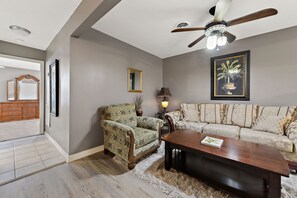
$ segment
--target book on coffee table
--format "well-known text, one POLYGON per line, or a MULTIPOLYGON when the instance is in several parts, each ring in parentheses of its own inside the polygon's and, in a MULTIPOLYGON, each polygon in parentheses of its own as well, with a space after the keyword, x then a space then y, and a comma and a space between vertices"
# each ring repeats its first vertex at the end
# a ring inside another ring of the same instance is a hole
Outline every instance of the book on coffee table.
POLYGON ((207 136, 201 141, 201 144, 214 147, 217 148, 221 148, 223 141, 222 139, 215 138, 207 136))

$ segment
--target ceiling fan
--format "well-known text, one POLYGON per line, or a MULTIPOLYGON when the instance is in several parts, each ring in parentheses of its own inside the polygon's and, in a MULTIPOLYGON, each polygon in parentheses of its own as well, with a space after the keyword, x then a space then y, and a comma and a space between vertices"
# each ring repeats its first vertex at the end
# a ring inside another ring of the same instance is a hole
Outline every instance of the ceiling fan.
POLYGON ((227 31, 227 27, 236 25, 252 21, 271 16, 275 15, 279 12, 276 9, 270 8, 259 11, 239 18, 226 22, 224 18, 228 11, 233 0, 219 0, 216 5, 216 6, 210 9, 209 13, 214 16, 214 20, 208 23, 205 27, 201 27, 179 28, 173 30, 172 33, 181 32, 195 31, 204 30, 204 35, 203 35, 187 46, 190 48, 197 44, 199 42, 207 36, 207 49, 215 49, 216 47, 225 45, 227 42, 232 43, 236 38, 236 36, 232 34, 227 31))

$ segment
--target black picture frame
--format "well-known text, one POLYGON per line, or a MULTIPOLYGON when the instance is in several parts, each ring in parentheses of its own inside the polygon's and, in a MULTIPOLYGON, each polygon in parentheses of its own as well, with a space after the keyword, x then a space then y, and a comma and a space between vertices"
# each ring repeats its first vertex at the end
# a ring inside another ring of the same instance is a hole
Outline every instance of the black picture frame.
POLYGON ((227 100, 250 101, 250 50, 245 51, 214 57, 211 58, 211 100, 227 100))
POLYGON ((49 67, 49 78, 50 84, 49 82, 50 94, 50 114, 56 117, 60 116, 59 115, 59 60, 55 59, 55 60, 49 67))

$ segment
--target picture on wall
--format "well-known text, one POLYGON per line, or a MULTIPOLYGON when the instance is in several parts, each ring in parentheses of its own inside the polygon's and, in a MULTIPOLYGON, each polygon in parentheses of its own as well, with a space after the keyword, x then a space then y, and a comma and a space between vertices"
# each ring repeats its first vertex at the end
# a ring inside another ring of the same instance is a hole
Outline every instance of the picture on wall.
POLYGON ((58 117, 59 115, 59 62, 57 59, 49 66, 49 70, 50 92, 50 112, 53 116, 58 117))
POLYGON ((250 51, 245 51, 211 58, 211 100, 235 100, 250 101, 250 75, 249 77, 250 69, 250 51))

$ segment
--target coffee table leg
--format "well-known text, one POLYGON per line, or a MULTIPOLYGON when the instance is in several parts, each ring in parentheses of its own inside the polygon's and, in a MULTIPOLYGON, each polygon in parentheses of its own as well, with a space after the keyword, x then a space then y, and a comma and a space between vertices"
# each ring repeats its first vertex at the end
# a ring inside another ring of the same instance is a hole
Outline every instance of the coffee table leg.
POLYGON ((274 173, 270 173, 269 180, 268 197, 271 198, 280 198, 281 196, 281 179, 280 175, 274 173))
POLYGON ((172 150, 169 146, 169 143, 165 142, 165 168, 166 170, 170 170, 172 163, 172 150))

